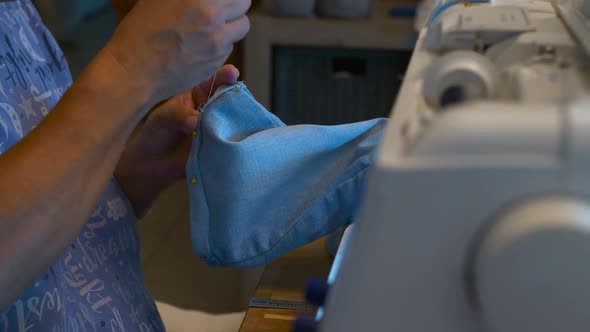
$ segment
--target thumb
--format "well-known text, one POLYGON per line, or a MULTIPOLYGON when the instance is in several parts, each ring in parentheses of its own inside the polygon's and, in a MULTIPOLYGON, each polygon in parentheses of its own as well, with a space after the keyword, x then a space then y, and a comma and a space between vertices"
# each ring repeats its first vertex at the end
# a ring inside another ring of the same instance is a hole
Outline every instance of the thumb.
POLYGON ((231 65, 225 65, 217 71, 216 74, 206 81, 200 84, 192 90, 192 96, 194 104, 198 106, 199 105, 207 101, 209 94, 214 92, 221 86, 235 83, 238 79, 240 75, 239 70, 235 66, 231 65))
MULTIPOLYGON (((193 133, 196 129, 197 128, 200 117, 198 112, 196 113, 192 112, 190 113, 195 113, 187 116, 184 120, 182 131, 186 134, 188 135, 193 133)), ((191 111, 193 110, 188 110, 191 111)))
POLYGON ((144 128, 151 134, 157 137, 164 135, 183 133, 187 135, 191 134, 196 129, 199 118, 199 113, 193 109, 181 105, 172 100, 154 111, 148 119, 144 128))

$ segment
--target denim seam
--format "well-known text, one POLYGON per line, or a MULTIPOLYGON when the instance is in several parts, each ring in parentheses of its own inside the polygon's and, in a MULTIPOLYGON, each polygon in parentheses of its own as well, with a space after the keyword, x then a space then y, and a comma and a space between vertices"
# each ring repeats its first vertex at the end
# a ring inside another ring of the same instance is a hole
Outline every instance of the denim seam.
POLYGON ((212 249, 212 236, 213 234, 211 224, 210 208, 207 192, 205 189, 205 182, 202 171, 200 163, 200 159, 203 145, 202 128, 203 127, 199 126, 199 135, 200 143, 199 148, 198 155, 196 159, 196 164, 198 171, 200 179, 206 206, 207 206, 208 230, 208 246, 209 256, 220 265, 221 260, 213 253, 212 249))
MULTIPOLYGON (((221 265, 222 260, 212 251, 213 239, 213 233, 211 225, 210 205, 208 203, 207 191, 205 189, 205 183, 200 164, 203 141, 202 140, 202 127, 199 131, 199 135, 201 138, 201 142, 200 147, 198 153, 198 158, 196 158, 197 168, 199 171, 202 183, 203 189, 203 194, 208 211, 208 225, 209 223, 208 232, 208 248, 210 260, 216 264, 221 265)), ((222 100, 220 99, 228 93, 237 89, 244 90, 245 85, 241 82, 231 86, 227 88, 223 91, 213 96, 206 104, 203 108, 203 112, 205 112, 216 105, 216 104, 222 100)))
MULTIPOLYGON (((212 239, 213 233, 211 225, 210 204, 209 206, 207 192, 205 189, 205 183, 200 163, 203 143, 202 134, 202 124, 199 120, 199 128, 198 137, 200 140, 199 148, 197 154, 195 157, 196 168, 201 182, 204 197, 208 212, 207 220, 208 226, 207 234, 208 240, 208 258, 203 258, 206 260, 219 265, 221 264, 221 259, 214 254, 212 250, 213 238, 212 239)), ((201 113, 208 111, 211 108, 227 93, 236 89, 243 87, 244 83, 238 83, 228 87, 223 91, 219 93, 216 92, 213 97, 211 97, 203 107, 201 113)))
MULTIPOLYGON (((346 180, 342 182, 316 200, 306 213, 299 217, 283 235, 267 250, 249 258, 231 262, 221 263, 221 259, 214 254, 211 250, 213 232, 212 232, 210 211, 204 181, 202 182, 205 202, 208 208, 208 218, 209 228, 208 232, 209 242, 209 253, 211 258, 219 265, 237 265, 254 260, 274 250, 281 242, 287 236, 296 228, 303 219, 307 218, 312 211, 328 196, 339 190, 343 186, 354 180, 369 169, 371 165, 368 165, 359 170, 346 180)), ((227 93, 236 89, 246 90, 244 89, 245 85, 243 83, 239 83, 230 87, 218 94, 207 103, 203 109, 203 113, 212 107, 227 93)), ((265 113, 266 118, 272 122, 275 126, 275 128, 284 126, 279 124, 269 115, 265 113)), ((198 153, 197 164, 198 169, 201 170, 200 165, 200 158, 202 149, 200 148, 198 153)))
POLYGON ((284 235, 280 237, 272 247, 267 250, 249 258, 224 264, 225 265, 236 265, 253 260, 268 253, 273 251, 285 237, 289 235, 294 228, 304 219, 310 214, 313 209, 317 206, 329 195, 339 190, 343 186, 348 183, 354 180, 364 172, 365 172, 371 167, 369 165, 358 171, 348 179, 338 185, 332 190, 326 193, 318 199, 310 209, 303 215, 297 219, 294 223, 287 231, 284 235))
MULTIPOLYGON (((216 264, 221 265, 221 259, 215 255, 211 249, 213 243, 212 238, 213 234, 211 224, 211 210, 209 207, 209 200, 207 197, 207 190, 205 190, 205 183, 204 179, 201 179, 201 184, 203 187, 203 195, 205 198, 205 204, 208 210, 208 219, 209 226, 207 231, 207 235, 209 244, 208 247, 210 260, 216 264)), ((239 89, 245 91, 245 85, 242 83, 238 83, 228 88, 215 96, 210 100, 207 103, 203 108, 203 113, 215 106, 225 94, 236 89, 239 89)), ((203 130, 199 130, 199 136, 201 136, 201 143, 199 147, 198 155, 196 159, 197 169, 201 170, 201 164, 200 162, 201 158, 202 137, 201 135, 203 130)), ((265 113, 264 114, 267 119, 277 128, 282 127, 282 125, 277 123, 272 117, 265 113)), ((254 100, 253 94, 249 94, 253 100, 254 100)), ((286 232, 285 236, 288 234, 286 232)), ((199 174, 200 177, 200 171, 199 174)))
POLYGON ((227 93, 236 89, 242 89, 246 86, 243 82, 239 82, 235 84, 227 87, 222 91, 220 92, 215 92, 213 96, 203 105, 203 112, 205 111, 218 101, 223 96, 227 93))

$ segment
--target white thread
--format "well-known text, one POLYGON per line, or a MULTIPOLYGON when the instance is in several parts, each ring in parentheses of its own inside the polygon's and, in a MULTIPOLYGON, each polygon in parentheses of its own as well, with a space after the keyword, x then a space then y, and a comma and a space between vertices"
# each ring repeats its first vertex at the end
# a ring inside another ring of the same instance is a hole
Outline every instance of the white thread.
POLYGON ((199 110, 202 111, 206 104, 210 99, 213 93, 214 88, 216 80, 217 72, 217 70, 214 74, 212 82, 208 96, 206 101, 200 105, 199 110))
POLYGON ((214 74, 212 82, 209 93, 207 100, 208 101, 210 99, 213 92, 213 90, 216 80, 217 72, 217 70, 214 74))

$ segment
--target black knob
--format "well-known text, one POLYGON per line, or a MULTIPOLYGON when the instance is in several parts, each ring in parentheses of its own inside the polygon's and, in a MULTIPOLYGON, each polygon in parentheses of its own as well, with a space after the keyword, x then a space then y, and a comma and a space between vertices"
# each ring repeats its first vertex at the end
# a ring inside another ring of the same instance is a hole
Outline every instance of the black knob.
POLYGON ((318 324, 316 320, 311 317, 307 316, 301 316, 295 321, 292 332, 317 332, 318 328, 318 324))
POLYGON ((321 279, 311 279, 308 283, 306 290, 306 294, 305 295, 307 300, 312 304, 318 306, 323 306, 325 303, 329 289, 329 285, 325 280, 321 279))
POLYGON ((468 98, 464 87, 456 85, 455 86, 451 86, 445 89, 441 97, 440 102, 441 107, 446 107, 463 102, 468 98))

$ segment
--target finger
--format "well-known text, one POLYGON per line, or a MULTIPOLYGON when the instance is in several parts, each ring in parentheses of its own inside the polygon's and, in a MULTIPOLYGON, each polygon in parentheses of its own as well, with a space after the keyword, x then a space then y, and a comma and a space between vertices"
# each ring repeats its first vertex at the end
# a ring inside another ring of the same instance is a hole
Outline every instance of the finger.
POLYGON ((210 92, 213 93, 220 87, 224 85, 230 85, 235 83, 239 77, 240 73, 236 67, 232 65, 225 65, 217 71, 217 74, 206 81, 200 84, 192 90, 192 96, 194 105, 199 105, 205 102, 208 97, 210 92))
POLYGON ((186 166, 189 158, 190 152, 192 148, 193 142, 192 140, 188 138, 182 142, 179 148, 176 159, 176 165, 179 165, 176 168, 179 173, 177 175, 181 178, 186 178, 186 166))
POLYGON ((210 77, 207 81, 200 84, 199 87, 201 87, 208 92, 211 88, 213 84, 213 91, 223 85, 227 85, 232 84, 236 82, 240 74, 239 70, 235 66, 231 65, 225 65, 220 68, 214 76, 210 77))
POLYGON ((216 89, 222 85, 227 85, 235 83, 239 77, 240 73, 238 69, 234 65, 228 64, 219 69, 216 76, 214 89, 216 89))
POLYGON ((192 109, 185 107, 179 105, 173 101, 171 101, 155 111, 146 124, 154 135, 159 135, 164 134, 166 135, 182 133, 187 134, 191 134, 195 129, 198 122, 198 113, 192 109))
POLYGON ((197 114, 193 114, 189 115, 185 118, 183 123, 182 132, 188 135, 192 134, 197 128, 199 120, 199 117, 198 112, 197 114))
POLYGON ((250 21, 248 17, 244 15, 224 25, 223 29, 223 33, 226 33, 229 40, 233 43, 237 42, 245 38, 245 37, 249 31, 250 27, 250 21))
POLYGON ((223 7, 224 5, 226 15, 225 16, 225 22, 231 22, 245 15, 250 7, 251 5, 251 0, 224 0, 223 7))

